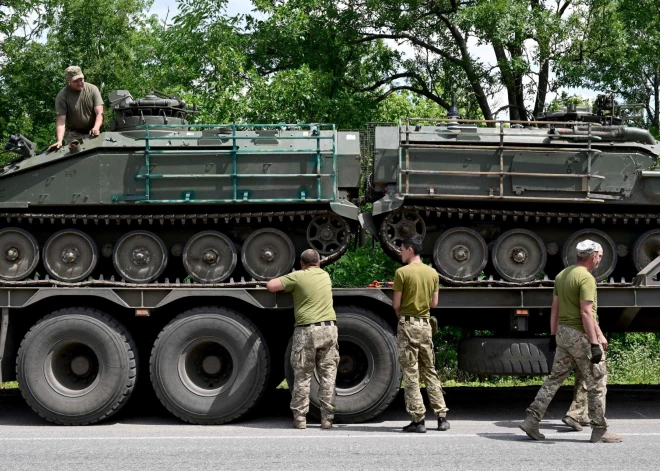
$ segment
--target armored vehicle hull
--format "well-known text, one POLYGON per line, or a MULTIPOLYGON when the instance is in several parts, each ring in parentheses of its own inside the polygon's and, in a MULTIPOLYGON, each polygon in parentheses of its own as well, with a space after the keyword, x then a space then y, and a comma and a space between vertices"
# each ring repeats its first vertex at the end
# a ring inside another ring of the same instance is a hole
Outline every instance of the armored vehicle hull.
POLYGON ((499 122, 491 128, 487 122, 458 120, 435 122, 407 119, 402 126, 375 128, 373 181, 375 198, 371 230, 378 235, 386 251, 396 259, 402 239, 411 235, 423 239, 424 255, 431 258, 438 271, 448 279, 458 282, 491 275, 509 282, 529 282, 545 275, 552 277, 562 268, 576 262, 575 244, 587 238, 598 241, 604 248, 603 262, 594 274, 598 280, 614 277, 631 277, 660 253, 660 171, 655 170, 660 148, 649 133, 641 129, 591 124, 534 122, 535 127, 524 128, 516 123, 499 122))
POLYGON ((38 273, 61 281, 78 282, 92 276, 117 277, 133 283, 147 283, 163 277, 190 277, 196 282, 214 284, 236 277, 264 280, 287 273, 294 267, 300 251, 310 247, 318 250, 327 264, 344 254, 357 223, 357 208, 353 203, 359 184, 359 138, 357 133, 336 132, 333 125, 190 125, 185 121, 186 107, 180 100, 151 97, 133 101, 129 94, 110 94, 118 116, 112 131, 69 142, 57 152, 32 155, 28 140, 15 136, 8 146, 24 156, 10 163, 0 172, 0 210, 4 224, 0 230, 0 279, 19 280, 38 273))

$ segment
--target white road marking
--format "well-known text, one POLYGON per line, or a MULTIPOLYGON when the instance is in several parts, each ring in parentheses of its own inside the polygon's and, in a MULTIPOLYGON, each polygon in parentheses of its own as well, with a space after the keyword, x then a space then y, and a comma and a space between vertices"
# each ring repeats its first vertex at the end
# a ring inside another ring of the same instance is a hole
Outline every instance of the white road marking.
MULTIPOLYGON (((431 438, 435 439, 470 438, 486 438, 490 436, 517 436, 521 438, 526 438, 524 434, 517 433, 495 432, 485 432, 477 434, 442 434, 438 433, 414 434, 395 432, 388 434, 348 435, 340 435, 331 433, 333 432, 306 436, 304 432, 298 435, 262 436, 258 435, 240 436, 123 436, 115 437, 111 436, 87 437, 0 437, 0 442, 30 441, 138 441, 191 440, 254 440, 265 439, 269 440, 306 439, 375 439, 389 438, 396 439, 407 438, 414 439, 431 438)), ((590 438, 590 433, 577 433, 566 432, 546 435, 546 440, 582 438, 590 438)), ((660 432, 656 433, 617 433, 618 435, 627 436, 660 436, 660 432)))

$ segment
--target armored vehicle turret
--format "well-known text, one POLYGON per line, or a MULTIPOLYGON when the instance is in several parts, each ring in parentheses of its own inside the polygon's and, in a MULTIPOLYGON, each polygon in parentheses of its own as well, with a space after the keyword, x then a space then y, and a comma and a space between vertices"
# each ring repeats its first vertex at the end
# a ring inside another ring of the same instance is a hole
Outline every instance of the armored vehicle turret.
POLYGON ((357 223, 357 208, 353 203, 359 187, 359 135, 354 132, 337 132, 332 124, 188 124, 188 115, 197 110, 179 99, 156 92, 137 100, 126 91, 115 91, 108 96, 115 115, 108 132, 69 142, 56 152, 36 154, 33 143, 22 136, 12 136, 6 148, 21 155, 0 170, 0 280, 20 280, 37 273, 65 282, 77 282, 91 277, 112 277, 134 283, 146 283, 166 277, 191 277, 195 282, 216 284, 235 277, 262 280, 288 273, 294 266, 301 251, 310 247, 318 250, 327 264, 344 254, 357 223))
POLYGON ((402 238, 415 236, 423 240, 424 253, 444 277, 454 281, 469 281, 485 275, 511 282, 530 282, 546 275, 553 277, 561 268, 576 262, 575 244, 587 238, 599 242, 604 248, 603 260, 594 274, 599 281, 613 277, 631 277, 660 253, 660 171, 656 170, 660 147, 648 131, 621 125, 610 117, 567 111, 563 115, 551 114, 533 122, 477 121, 456 119, 404 119, 398 127, 376 127, 372 187, 373 201, 373 220, 366 214, 362 216, 388 253, 397 258, 402 238))

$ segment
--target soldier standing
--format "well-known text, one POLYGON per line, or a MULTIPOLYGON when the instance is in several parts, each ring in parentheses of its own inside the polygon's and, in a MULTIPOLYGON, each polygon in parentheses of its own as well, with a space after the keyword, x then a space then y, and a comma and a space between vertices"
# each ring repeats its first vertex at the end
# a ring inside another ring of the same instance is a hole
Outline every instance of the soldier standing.
POLYGON ((269 281, 266 288, 272 292, 280 291, 291 292, 293 296, 295 323, 290 361, 294 372, 294 380, 290 407, 294 416, 294 428, 306 429, 306 415, 309 410, 309 398, 311 377, 316 367, 320 385, 318 395, 321 406, 321 425, 323 429, 331 429, 335 411, 335 383, 339 359, 338 344, 338 333, 336 325, 336 315, 333 307, 332 288, 330 277, 320 266, 320 258, 318 252, 309 248, 301 254, 301 270, 269 281))
POLYGON ((57 117, 56 124, 56 135, 57 141, 48 148, 48 152, 61 148, 65 138, 67 142, 89 136, 98 136, 103 120, 103 101, 99 90, 95 85, 85 82, 81 68, 77 66, 70 66, 64 71, 67 84, 58 94, 55 101, 55 105, 57 117))
POLYGON ((607 431, 608 424, 604 416, 607 374, 604 353, 608 344, 597 322, 597 305, 596 282, 591 272, 599 265, 603 252, 601 245, 588 239, 577 244, 577 264, 566 268, 558 274, 555 280, 551 313, 551 334, 556 336, 556 352, 551 372, 536 396, 534 401, 527 410, 527 417, 520 427, 533 440, 542 440, 546 437, 540 433, 538 426, 556 392, 573 369, 578 368, 587 386, 588 404, 588 413, 592 429, 591 442, 613 443, 623 441, 620 436, 607 431))
POLYGON ((430 308, 436 307, 438 302, 439 279, 436 271, 423 263, 420 257, 422 246, 415 238, 405 238, 401 246, 401 255, 404 265, 395 272, 393 306, 399 319, 397 330, 398 358, 403 370, 406 410, 412 417, 412 422, 403 428, 404 432, 426 433, 425 418, 426 411, 419 387, 420 377, 425 383, 431 407, 438 418, 438 430, 443 431, 449 430, 450 425, 446 418, 447 408, 445 404, 442 388, 435 369, 432 339, 432 329, 430 323, 430 308))

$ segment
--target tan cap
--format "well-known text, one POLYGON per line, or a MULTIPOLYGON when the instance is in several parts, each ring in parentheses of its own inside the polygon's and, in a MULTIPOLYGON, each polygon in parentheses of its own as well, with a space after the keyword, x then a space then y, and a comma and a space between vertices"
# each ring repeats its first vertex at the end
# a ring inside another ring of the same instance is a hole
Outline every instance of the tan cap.
POLYGON ((80 78, 84 78, 84 76, 80 67, 78 66, 70 66, 65 70, 65 74, 66 78, 72 80, 72 81, 76 80, 80 78))

